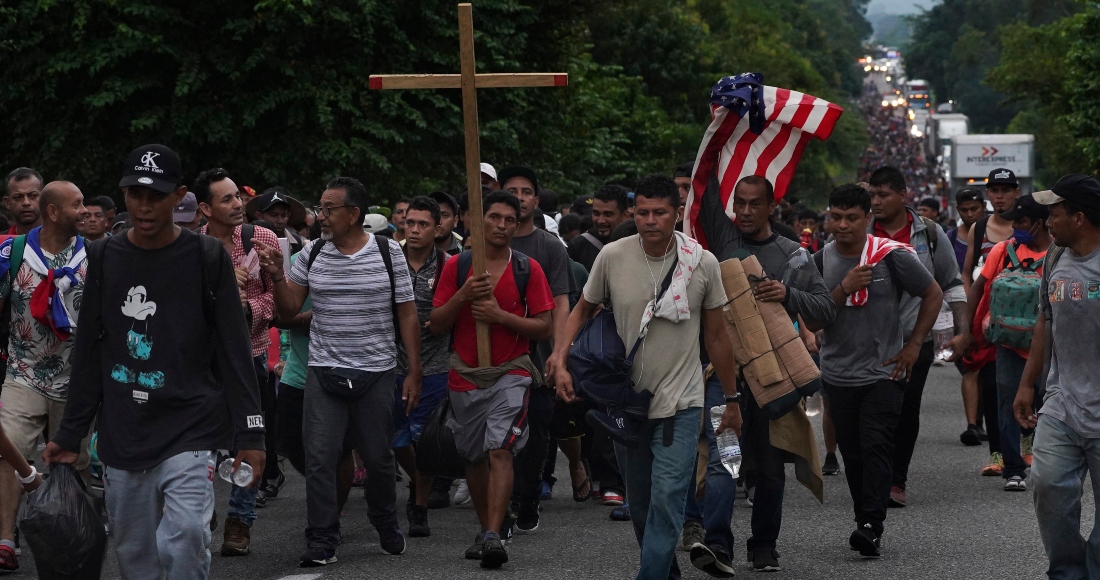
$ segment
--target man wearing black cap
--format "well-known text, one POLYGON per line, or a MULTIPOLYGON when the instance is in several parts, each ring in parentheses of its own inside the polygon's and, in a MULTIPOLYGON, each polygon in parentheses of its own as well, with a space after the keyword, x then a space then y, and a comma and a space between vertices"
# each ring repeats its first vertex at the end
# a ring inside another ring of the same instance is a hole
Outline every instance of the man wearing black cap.
MULTIPOLYGON (((1026 491, 1025 472, 1032 455, 1030 444, 1021 449, 1021 431, 1013 416, 1013 403, 1029 353, 1031 330, 1023 331, 1018 328, 1028 324, 1021 321, 1034 317, 1038 304, 1038 276, 1051 241, 1046 225, 1049 214, 1048 208, 1036 202, 1030 194, 1017 199, 1014 207, 1000 217, 1012 221, 1014 226, 1013 238, 997 244, 990 252, 981 271, 977 276, 968 296, 968 313, 974 312, 988 290, 990 294, 989 306, 991 319, 985 338, 996 347, 997 423, 986 426, 991 430, 998 429, 1004 466, 1002 476, 1005 480, 1004 491, 1026 491), (1011 289, 1032 280, 1035 284, 1034 300, 1011 289), (1008 314, 1013 315, 1011 324, 1005 326, 1008 314)), ((964 323, 969 343, 969 317, 964 323)))
MULTIPOLYGON (((576 288, 565 246, 557 236, 534 226, 534 214, 539 202, 537 177, 532 169, 520 166, 505 167, 498 174, 502 189, 509 192, 519 200, 521 209, 515 234, 510 247, 536 260, 546 274, 556 306, 552 314, 555 341, 562 336, 569 313, 569 296, 576 288)), ((542 472, 548 449, 553 411, 553 392, 547 388, 535 388, 531 393, 528 407, 531 429, 530 442, 516 459, 515 468, 513 507, 518 509, 516 524, 517 533, 535 533, 539 524, 539 499, 541 491, 542 472)), ((537 368, 545 370, 548 376, 553 376, 553 369, 545 369, 546 360, 552 351, 554 341, 540 341, 532 346, 531 356, 537 368)), ((573 474, 575 487, 584 487, 588 475, 582 471, 573 474)))
POLYGON ((1081 499, 1086 470, 1092 478, 1093 505, 1100 509, 1100 487, 1097 483, 1100 458, 1100 367, 1094 354, 1100 339, 1100 183, 1094 176, 1073 174, 1062 177, 1049 191, 1037 192, 1034 200, 1051 208, 1047 224, 1056 245, 1048 251, 1040 294, 1041 311, 1014 406, 1015 416, 1022 427, 1035 429, 1031 480, 1040 534, 1049 561, 1048 576, 1052 578, 1100 578, 1100 528, 1095 522, 1089 539, 1081 538, 1081 499), (1034 384, 1044 378, 1046 394, 1037 417, 1032 409, 1036 399, 1034 384))
POLYGON ((179 157, 164 145, 148 145, 130 152, 120 184, 134 225, 124 234, 96 242, 89 247, 88 277, 82 302, 69 397, 60 428, 42 455, 45 463, 75 463, 80 443, 99 412, 106 419, 99 424, 98 453, 107 470, 104 478, 107 510, 120 573, 125 578, 205 579, 209 573, 210 524, 214 506, 215 449, 238 449, 234 470, 245 461, 253 467, 252 488, 264 472, 264 424, 251 354, 250 338, 230 258, 217 239, 196 235, 173 224, 173 210, 184 197, 179 157))
POLYGON ((436 238, 436 246, 449 255, 458 255, 463 249, 463 237, 454 232, 457 223, 460 210, 459 204, 454 197, 444 191, 435 191, 428 196, 436 201, 440 206, 441 215, 439 232, 436 238))
POLYGON ((265 220, 273 226, 272 230, 279 238, 288 238, 291 254, 299 252, 305 244, 305 240, 294 230, 294 226, 304 223, 306 212, 305 207, 284 188, 280 186, 275 186, 265 190, 262 194, 249 200, 245 209, 249 221, 258 220, 265 220))

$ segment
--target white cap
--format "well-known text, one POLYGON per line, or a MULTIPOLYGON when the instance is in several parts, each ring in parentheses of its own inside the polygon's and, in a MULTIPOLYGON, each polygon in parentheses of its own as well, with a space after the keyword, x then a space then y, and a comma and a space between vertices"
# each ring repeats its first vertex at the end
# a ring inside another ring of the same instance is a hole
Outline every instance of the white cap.
POLYGON ((486 163, 480 163, 480 172, 489 176, 494 180, 497 180, 497 172, 494 167, 490 164, 486 163))
POLYGON ((366 232, 371 233, 377 233, 389 228, 389 223, 386 217, 380 214, 368 214, 364 216, 363 227, 366 232))
POLYGON ((1036 192, 1033 195, 1033 199, 1038 203, 1042 205, 1053 205, 1064 201, 1064 199, 1050 190, 1046 190, 1042 191, 1036 192))

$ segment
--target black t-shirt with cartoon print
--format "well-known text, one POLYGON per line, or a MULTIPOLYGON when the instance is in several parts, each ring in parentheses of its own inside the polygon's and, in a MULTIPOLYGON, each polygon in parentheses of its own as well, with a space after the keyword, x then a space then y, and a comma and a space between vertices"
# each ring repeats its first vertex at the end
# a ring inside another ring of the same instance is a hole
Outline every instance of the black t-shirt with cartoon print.
POLYGON ((199 235, 184 230, 174 242, 158 250, 136 248, 125 235, 110 239, 101 266, 90 261, 80 325, 85 323, 85 313, 101 310, 100 323, 88 319, 88 326, 79 326, 69 404, 57 440, 62 447, 70 447, 100 406, 99 455, 105 464, 118 469, 147 469, 180 452, 220 449, 263 449, 263 428, 247 325, 228 254, 208 276, 215 298, 204 300, 202 253, 199 235), (96 343, 93 329, 100 329, 103 337, 96 343))

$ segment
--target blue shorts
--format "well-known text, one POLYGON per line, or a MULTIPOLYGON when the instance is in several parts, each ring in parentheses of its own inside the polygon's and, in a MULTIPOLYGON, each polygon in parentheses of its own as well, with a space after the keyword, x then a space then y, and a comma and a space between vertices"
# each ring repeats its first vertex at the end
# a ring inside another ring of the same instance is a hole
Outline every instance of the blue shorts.
POLYGON ((396 381, 394 415, 395 433, 392 448, 400 448, 408 446, 419 439, 428 418, 445 396, 447 391, 448 372, 424 376, 422 380, 422 390, 418 405, 408 417, 405 413, 405 404, 402 400, 402 393, 405 375, 396 375, 396 381))

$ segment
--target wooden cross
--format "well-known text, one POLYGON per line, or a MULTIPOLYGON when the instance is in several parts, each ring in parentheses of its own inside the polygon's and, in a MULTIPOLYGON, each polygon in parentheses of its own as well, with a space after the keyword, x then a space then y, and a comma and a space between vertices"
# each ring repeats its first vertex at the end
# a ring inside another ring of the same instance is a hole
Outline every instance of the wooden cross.
MULTIPOLYGON (((435 89, 460 88, 462 92, 469 213, 472 217, 468 224, 471 236, 472 266, 471 272, 486 272, 480 170, 480 156, 476 92, 477 88, 552 87, 567 86, 569 76, 565 73, 515 73, 475 74, 474 35, 471 3, 458 4, 461 74, 375 75, 369 76, 369 88, 373 90, 402 89, 435 89)), ((491 367, 491 354, 488 324, 479 321, 476 326, 477 333, 478 367, 491 367)))

